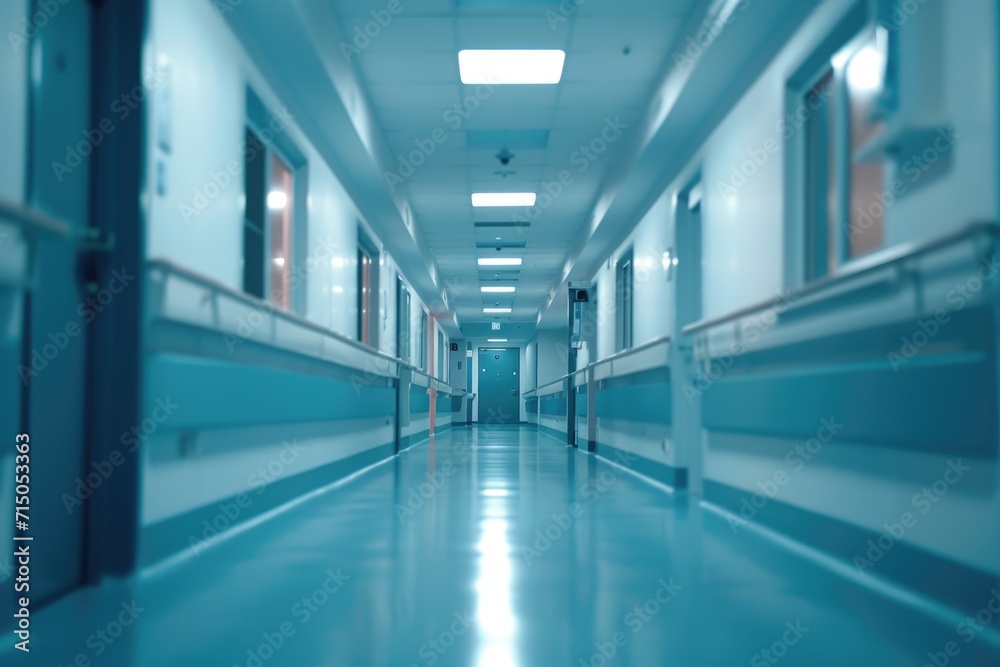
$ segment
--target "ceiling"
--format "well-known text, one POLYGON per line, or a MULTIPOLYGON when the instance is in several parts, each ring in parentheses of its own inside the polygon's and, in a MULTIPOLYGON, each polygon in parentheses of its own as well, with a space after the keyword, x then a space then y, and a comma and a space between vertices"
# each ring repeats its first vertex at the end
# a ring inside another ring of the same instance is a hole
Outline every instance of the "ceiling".
MULTIPOLYGON (((528 323, 529 333, 560 282, 574 246, 587 224, 606 176, 630 129, 647 107, 695 0, 586 0, 576 4, 527 0, 402 0, 402 11, 377 30, 368 26, 374 37, 351 57, 392 160, 389 167, 406 180, 397 187, 405 194, 437 270, 439 282, 463 330, 498 317, 506 322, 528 323), (562 80, 556 85, 478 87, 461 85, 457 54, 461 49, 560 49, 568 53, 562 80), (471 207, 472 192, 536 192, 541 198, 536 210, 471 207), (521 270, 481 270, 476 258, 489 255, 523 257, 521 270), (480 294, 481 284, 517 285, 517 294, 480 294), (483 315, 483 306, 512 307, 512 315, 483 315), (609 137, 605 153, 586 155, 579 149, 594 142, 598 151, 609 137), (504 148, 514 155, 505 167, 496 155, 504 148), (561 172, 572 174, 572 180, 556 187, 561 172), (412 174, 401 166, 400 159, 415 166, 412 174)), ((372 12, 387 6, 364 0, 334 0, 333 10, 347 42, 373 21, 372 12)))
POLYGON ((481 337, 495 316, 482 313, 483 305, 513 308, 511 315, 502 315, 504 336, 519 342, 530 339, 537 327, 565 327, 566 281, 588 279, 691 160, 714 126, 751 85, 805 17, 818 8, 834 12, 848 1, 778 0, 762 3, 733 0, 430 0, 428 0, 291 0, 287 3, 244 3, 224 17, 283 102, 334 172, 434 317, 452 338, 481 337), (566 50, 566 67, 560 84, 551 86, 499 86, 490 91, 460 84, 457 53, 462 49, 529 48, 566 50), (476 191, 532 191, 542 198, 532 216, 519 209, 472 209, 470 195, 476 191), (388 185, 387 174, 399 170, 399 161, 431 142, 434 149, 402 184, 388 185), (584 158, 578 149, 602 136, 609 123, 627 126, 599 157, 584 158), (476 257, 496 255, 524 257, 519 271, 481 270, 476 257), (695 61, 675 64, 674 53, 683 53, 710 25, 714 34, 695 61), (479 287, 492 281, 518 286, 515 296, 483 300, 479 287), (347 59, 343 48, 366 27, 374 36, 347 59), (566 171, 573 179, 548 201, 545 190, 566 171), (505 147, 515 156, 503 167, 496 156, 505 147), (373 28, 373 11, 386 25, 373 28), (402 8, 386 22, 389 6, 402 8))

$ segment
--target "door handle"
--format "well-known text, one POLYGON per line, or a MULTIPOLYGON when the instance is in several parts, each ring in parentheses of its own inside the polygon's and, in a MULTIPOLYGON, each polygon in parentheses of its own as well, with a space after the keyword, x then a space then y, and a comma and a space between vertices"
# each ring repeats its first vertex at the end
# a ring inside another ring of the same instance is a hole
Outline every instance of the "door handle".
POLYGON ((516 396, 519 395, 519 391, 517 390, 511 390, 512 395, 516 396))

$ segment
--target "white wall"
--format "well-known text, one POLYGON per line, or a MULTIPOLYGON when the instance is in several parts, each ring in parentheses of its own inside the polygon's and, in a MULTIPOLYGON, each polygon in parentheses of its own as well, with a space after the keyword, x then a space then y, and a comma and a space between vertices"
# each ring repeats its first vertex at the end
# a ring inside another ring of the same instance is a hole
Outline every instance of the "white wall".
POLYGON ((538 331, 536 339, 537 355, 537 386, 542 386, 559 379, 568 373, 568 351, 567 347, 568 335, 567 329, 543 329, 538 331))
MULTIPOLYGON (((718 187, 756 149, 772 139, 783 140, 778 125, 784 115, 786 83, 836 23, 828 15, 813 14, 710 135, 682 173, 665 188, 661 197, 593 278, 598 284, 600 308, 597 359, 615 353, 614 264, 631 246, 635 248, 637 275, 647 249, 655 256, 665 247, 676 247, 674 231, 676 196, 700 170, 703 186, 703 318, 718 316, 777 296, 786 286, 785 253, 799 250, 785 247, 785 165, 783 151, 771 155, 735 193, 718 187)), ((912 190, 888 210, 886 221, 886 247, 937 236, 977 220, 997 220, 998 67, 997 4, 988 0, 944 3, 942 63, 946 85, 947 118, 959 134, 949 172, 912 190)), ((882 521, 908 508, 911 496, 947 466, 945 453, 927 454, 854 443, 833 446, 781 493, 783 501, 878 531, 882 521)), ((934 514, 908 535, 906 541, 995 573, 1000 540, 997 530, 997 483, 982 497, 973 489, 956 489, 934 514), (968 543, 969 532, 956 529, 970 521, 992 528, 974 544, 968 543)), ((784 454, 798 443, 773 438, 704 433, 704 477, 753 493, 758 481, 768 479, 782 466, 784 454)), ((635 344, 672 332, 676 281, 668 281, 656 261, 646 268, 649 280, 637 281, 635 296, 635 344)), ((1000 470, 994 461, 977 461, 982 475, 1000 481, 1000 470)), ((864 313, 850 314, 863 326, 864 313)))
MULTIPOLYGON (((357 338, 357 256, 359 223, 377 246, 382 246, 335 174, 292 119, 289 123, 285 108, 209 0, 182 2, 152 1, 149 67, 169 72, 150 97, 150 173, 155 175, 158 161, 165 167, 165 194, 151 194, 148 220, 147 251, 149 258, 168 258, 237 289, 242 288, 244 189, 242 172, 244 131, 246 124, 246 88, 249 84, 273 114, 285 120, 275 126, 304 154, 308 164, 308 195, 306 216, 297 218, 297 233, 305 234, 309 245, 299 263, 306 274, 306 318, 344 335, 357 338), (233 161, 240 171, 223 187, 217 187, 212 176, 222 174, 233 161), (167 124, 172 145, 169 153, 158 148, 157 126, 167 124)), ((396 265, 389 253, 382 252, 379 269, 379 349, 394 354, 396 342, 396 265)), ((412 293, 411 358, 416 359, 421 301, 412 293)), ((14 113, 5 104, 2 113, 14 113)))
POLYGON ((943 68, 944 92, 939 101, 944 107, 944 121, 953 125, 959 138, 953 151, 952 171, 946 177, 919 188, 912 186, 910 194, 891 207, 887 214, 886 233, 888 243, 928 239, 947 229, 961 227, 973 221, 997 221, 999 211, 997 183, 1000 176, 997 159, 998 126, 998 89, 997 66, 1000 46, 997 42, 998 4, 993 0, 967 0, 959 2, 946 2, 941 24, 944 53, 939 65, 943 68))
POLYGON ((616 353, 616 263, 630 248, 633 252, 634 274, 633 321, 633 344, 638 345, 672 332, 674 319, 673 285, 663 264, 663 253, 672 250, 675 255, 673 202, 675 189, 671 188, 662 194, 611 258, 610 267, 607 261, 592 279, 598 283, 598 327, 597 354, 591 361, 599 360, 616 353))

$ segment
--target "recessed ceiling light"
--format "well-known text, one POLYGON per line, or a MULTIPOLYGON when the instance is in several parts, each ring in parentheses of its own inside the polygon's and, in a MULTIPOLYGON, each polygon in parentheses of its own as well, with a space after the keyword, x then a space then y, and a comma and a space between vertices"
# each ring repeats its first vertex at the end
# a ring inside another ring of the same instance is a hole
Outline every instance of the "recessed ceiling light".
POLYGON ((516 286, 481 286, 481 293, 512 293, 516 292, 516 286))
POLYGON ((494 257, 490 258, 478 258, 478 266, 521 266, 524 261, 520 258, 515 258, 494 257))
POLYGON ((487 343, 507 343, 509 339, 503 338, 491 338, 493 339, 488 339, 487 343))
POLYGON ((472 196, 472 205, 475 207, 531 207, 535 205, 536 199, 536 193, 474 193, 472 196))
POLYGON ((483 310, 484 314, 508 314, 512 312, 512 308, 500 308, 493 307, 489 308, 484 308, 483 310))
POLYGON ((561 80, 566 54, 561 50, 463 50, 458 53, 462 84, 481 84, 503 85, 510 84, 557 84, 561 80))

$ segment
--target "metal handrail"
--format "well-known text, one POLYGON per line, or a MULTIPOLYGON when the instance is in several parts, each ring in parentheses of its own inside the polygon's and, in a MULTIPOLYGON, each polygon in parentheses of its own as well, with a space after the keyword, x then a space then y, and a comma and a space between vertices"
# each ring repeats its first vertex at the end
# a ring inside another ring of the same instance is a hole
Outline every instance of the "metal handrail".
MULTIPOLYGON (((824 277, 806 285, 783 293, 781 297, 787 304, 788 311, 796 308, 795 301, 809 295, 843 285, 847 282, 872 273, 877 272, 984 235, 993 237, 994 244, 1000 233, 1000 225, 988 222, 977 222, 960 230, 919 245, 904 245, 894 250, 887 251, 887 255, 879 262, 847 269, 836 275, 824 277)), ((733 311, 727 314, 693 323, 681 329, 684 334, 692 334, 749 316, 772 307, 777 299, 772 298, 733 311)))
POLYGON ((60 237, 70 237, 71 229, 67 223, 37 210, 16 205, 6 201, 0 200, 0 219, 15 223, 27 235, 44 235, 60 237))
MULTIPOLYGON (((421 375, 436 383, 453 391, 461 391, 405 361, 314 322, 294 313, 273 308, 269 302, 238 290, 215 279, 165 258, 158 258, 147 261, 147 269, 177 275, 190 282, 222 294, 247 306, 265 308, 271 311, 272 315, 308 330, 324 335, 372 357, 376 357, 385 362, 409 369, 411 373, 421 375)), ((384 377, 396 377, 391 374, 384 377)))
POLYGON ((554 381, 531 390, 536 392, 558 383, 565 382, 580 374, 602 365, 642 352, 661 344, 672 341, 672 335, 663 335, 645 342, 639 345, 618 352, 591 363, 573 372, 562 376, 554 381))
POLYGON ((658 345, 672 341, 672 336, 668 334, 653 339, 639 345, 623 350, 591 363, 581 371, 618 360, 647 350, 658 345))

